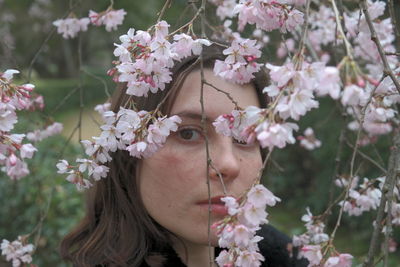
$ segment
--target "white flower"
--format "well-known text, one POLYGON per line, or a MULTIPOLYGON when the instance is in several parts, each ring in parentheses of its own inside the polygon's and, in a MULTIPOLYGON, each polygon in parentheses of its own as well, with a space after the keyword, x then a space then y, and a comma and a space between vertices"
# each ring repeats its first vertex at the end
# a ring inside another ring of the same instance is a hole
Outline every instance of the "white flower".
POLYGON ((31 144, 25 144, 21 146, 20 151, 21 158, 32 158, 33 155, 36 150, 37 152, 37 149, 31 144))
POLYGON ((265 207, 265 205, 271 206, 275 206, 276 202, 281 202, 280 198, 276 197, 273 193, 262 185, 260 184, 259 184, 255 186, 251 188, 251 189, 247 194, 248 201, 257 207, 265 207))
POLYGON ((14 74, 18 74, 21 73, 17 70, 13 69, 7 69, 5 72, 0 74, 0 77, 5 79, 7 82, 11 82, 11 81, 13 78, 14 74))
POLYGON ((279 148, 285 147, 287 143, 294 144, 296 139, 293 137, 293 130, 298 130, 298 126, 293 123, 281 123, 283 124, 275 123, 271 124, 266 121, 257 126, 255 130, 257 134, 257 139, 262 147, 267 147, 271 150, 275 146, 279 148))
POLYGON ((238 204, 236 199, 232 197, 228 196, 226 197, 222 197, 221 200, 222 201, 226 204, 225 205, 228 209, 228 211, 229 215, 233 216, 233 215, 237 214, 238 210, 239 204, 238 204))
POLYGON ((2 103, 0 103, 0 131, 3 131, 7 132, 13 129, 14 127, 14 125, 17 121, 17 116, 14 110, 14 107, 8 104, 2 103))
POLYGON ((343 105, 351 105, 353 106, 362 104, 365 100, 366 99, 366 95, 363 89, 360 87, 356 85, 349 85, 345 87, 342 96, 341 101, 343 105))
POLYGON ((21 266, 22 263, 31 263, 32 259, 31 255, 35 247, 31 244, 23 244, 22 241, 21 237, 18 237, 18 239, 10 243, 8 240, 4 239, 2 241, 0 248, 2 251, 2 255, 4 255, 5 256, 7 261, 11 261, 13 266, 13 267, 17 267, 21 266))
POLYGON ((67 167, 69 167, 69 163, 65 160, 60 160, 59 163, 56 164, 56 166, 58 169, 57 173, 64 174, 62 173, 67 173, 69 168, 67 167))
POLYGON ((309 262, 310 266, 318 265, 321 261, 323 257, 322 258, 321 247, 318 245, 307 245, 303 247, 302 247, 300 251, 300 254, 301 256, 306 258, 309 262))

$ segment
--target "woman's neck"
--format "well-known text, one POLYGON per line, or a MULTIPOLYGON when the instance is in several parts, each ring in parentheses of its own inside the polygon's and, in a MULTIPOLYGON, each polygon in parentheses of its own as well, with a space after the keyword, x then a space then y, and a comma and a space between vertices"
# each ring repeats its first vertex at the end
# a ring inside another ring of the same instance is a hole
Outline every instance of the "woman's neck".
POLYGON ((197 267, 212 266, 216 266, 214 262, 214 247, 207 246, 193 243, 186 241, 180 240, 175 237, 173 241, 173 247, 176 252, 184 264, 189 267, 197 267))

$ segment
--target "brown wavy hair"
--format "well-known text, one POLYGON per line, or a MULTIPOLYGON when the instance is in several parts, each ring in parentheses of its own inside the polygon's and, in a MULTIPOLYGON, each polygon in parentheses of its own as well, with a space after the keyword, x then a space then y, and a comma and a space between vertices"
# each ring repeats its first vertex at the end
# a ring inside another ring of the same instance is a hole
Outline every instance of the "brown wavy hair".
MULTIPOLYGON (((157 253, 170 245, 169 232, 150 217, 144 207, 140 194, 136 176, 138 159, 131 157, 127 151, 119 150, 112 154, 112 161, 108 163, 109 171, 108 176, 100 181, 96 182, 95 186, 87 192, 86 201, 86 214, 82 221, 61 241, 60 252, 63 259, 71 262, 76 266, 140 266, 144 261, 150 266, 162 266, 162 257, 157 253)), ((134 97, 136 107, 140 110, 154 110, 167 95, 167 99, 161 109, 162 113, 168 115, 174 100, 187 75, 192 71, 200 68, 200 57, 194 56, 185 59, 174 66, 172 70, 172 82, 166 86, 165 90, 152 94, 147 97, 134 97)), ((212 68, 216 59, 223 59, 222 48, 213 44, 212 46, 203 48, 203 68, 212 68)), ((114 93, 111 102, 113 111, 117 112, 130 97, 125 94, 126 84, 120 84, 114 93)), ((267 82, 266 74, 261 70, 252 81, 257 92, 261 107, 266 107, 266 99, 261 92, 267 82)))

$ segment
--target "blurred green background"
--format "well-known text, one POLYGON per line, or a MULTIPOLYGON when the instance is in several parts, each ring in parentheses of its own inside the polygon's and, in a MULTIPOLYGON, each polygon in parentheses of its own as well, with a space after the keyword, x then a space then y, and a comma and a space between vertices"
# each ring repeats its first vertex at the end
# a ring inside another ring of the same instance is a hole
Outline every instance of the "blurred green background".
MULTIPOLYGON (((76 132, 69 143, 69 137, 76 126, 82 100, 82 138, 87 139, 98 133, 96 122, 98 118, 92 107, 107 100, 106 89, 111 93, 116 85, 105 73, 112 65, 114 43, 119 43, 118 37, 132 27, 136 29, 146 29, 155 22, 164 1, 148 0, 145 5, 139 1, 115 0, 114 9, 124 8, 128 14, 122 26, 109 34, 103 27, 89 26, 89 30, 74 39, 66 40, 56 33, 49 35, 54 29, 52 21, 67 16, 70 5, 75 7, 73 12, 79 17, 87 16, 89 10, 101 11, 107 8, 111 2, 100 0, 70 1, 52 0, 0 0, 0 70, 15 68, 24 72, 19 77, 21 83, 28 80, 29 67, 39 48, 43 48, 33 65, 31 81, 36 85, 36 91, 44 96, 46 107, 43 114, 33 113, 20 114, 16 132, 26 132, 49 124, 52 120, 61 122, 65 125, 62 135, 49 138, 37 144, 39 151, 28 163, 32 174, 18 181, 13 181, 0 172, 0 202, 4 206, 0 211, 0 239, 15 240, 18 235, 30 233, 36 230, 30 241, 38 243, 33 262, 39 266, 69 266, 60 260, 58 253, 58 245, 63 236, 82 218, 84 211, 84 194, 77 192, 74 186, 65 181, 63 176, 57 174, 55 165, 59 159, 64 158, 71 161, 82 153, 76 132), (78 48, 80 42, 82 53, 82 71, 79 71, 78 48), (41 46, 48 36, 48 42, 41 46), (44 213, 45 219, 39 222, 44 213)), ((336 167, 335 160, 338 148, 340 131, 347 123, 339 107, 330 99, 322 99, 320 108, 309 113, 300 123, 300 134, 307 126, 312 126, 324 146, 314 151, 307 151, 297 145, 291 146, 281 151, 274 152, 273 161, 268 167, 264 179, 265 185, 284 201, 269 211, 272 224, 289 235, 303 233, 305 229, 300 219, 306 207, 310 207, 313 214, 320 214, 328 204, 330 193, 334 198, 340 194, 339 190, 331 186, 336 167)), ((371 212, 358 217, 344 216, 338 232, 336 244, 340 252, 347 252, 357 256, 366 255, 375 214, 371 212)), ((165 17, 173 28, 189 19, 195 11, 183 0, 173 2, 165 17)), ((389 151, 390 135, 379 139, 375 144, 360 149, 385 166, 389 151)), ((361 177, 375 178, 381 174, 372 165, 357 157, 356 166, 361 177)), ((338 174, 348 175, 351 149, 344 144, 338 174)), ((275 48, 280 39, 275 32, 267 53, 270 62, 279 63, 274 57, 275 48)), ((327 233, 331 231, 336 222, 338 206, 327 222, 327 233)), ((400 266, 400 258, 398 250, 391 258, 391 266, 400 266)), ((355 134, 345 130, 344 137, 354 144, 355 134)), ((395 229, 395 239, 400 242, 399 229, 395 229)), ((11 266, 0 257, 0 266, 11 266)), ((216 18, 210 18, 211 23, 217 23, 216 18)), ((210 6, 208 14, 214 12, 210 6)))

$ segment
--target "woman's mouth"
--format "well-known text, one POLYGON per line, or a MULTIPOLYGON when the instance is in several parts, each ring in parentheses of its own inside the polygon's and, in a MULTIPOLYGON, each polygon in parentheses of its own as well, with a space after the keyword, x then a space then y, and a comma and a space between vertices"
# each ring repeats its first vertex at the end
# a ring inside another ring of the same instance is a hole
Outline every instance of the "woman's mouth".
POLYGON ((209 199, 207 199, 197 202, 197 206, 198 205, 203 209, 208 211, 212 211, 210 212, 217 215, 221 215, 225 216, 228 215, 228 210, 223 201, 221 201, 221 198, 225 196, 217 196, 209 199))

